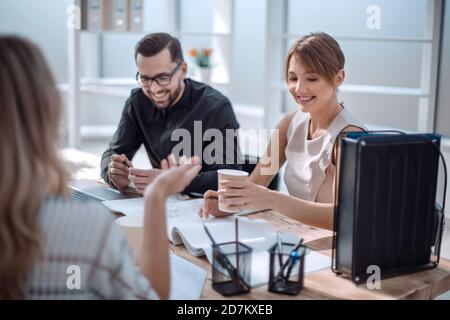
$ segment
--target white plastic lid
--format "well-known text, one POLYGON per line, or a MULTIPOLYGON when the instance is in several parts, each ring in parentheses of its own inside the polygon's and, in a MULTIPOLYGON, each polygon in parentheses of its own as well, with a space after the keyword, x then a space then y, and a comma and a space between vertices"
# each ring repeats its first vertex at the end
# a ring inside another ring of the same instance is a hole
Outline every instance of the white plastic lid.
POLYGON ((227 169, 221 169, 217 171, 219 174, 235 176, 241 176, 246 177, 250 174, 249 173, 241 170, 227 169))

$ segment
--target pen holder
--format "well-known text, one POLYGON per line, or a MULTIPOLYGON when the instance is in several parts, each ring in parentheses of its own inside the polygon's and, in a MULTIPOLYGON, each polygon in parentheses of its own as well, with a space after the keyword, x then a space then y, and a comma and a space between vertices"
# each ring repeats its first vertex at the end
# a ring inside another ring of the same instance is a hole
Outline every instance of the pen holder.
POLYGON ((294 295, 298 294, 303 287, 304 267, 304 260, 306 247, 302 245, 296 250, 292 251, 297 244, 289 243, 281 243, 281 245, 276 244, 269 249, 270 258, 269 281, 269 285, 268 289, 270 292, 294 295))
POLYGON ((212 274, 212 285, 213 289, 225 296, 241 294, 246 293, 250 291, 251 259, 252 249, 242 243, 233 241, 212 246, 213 251, 212 274))

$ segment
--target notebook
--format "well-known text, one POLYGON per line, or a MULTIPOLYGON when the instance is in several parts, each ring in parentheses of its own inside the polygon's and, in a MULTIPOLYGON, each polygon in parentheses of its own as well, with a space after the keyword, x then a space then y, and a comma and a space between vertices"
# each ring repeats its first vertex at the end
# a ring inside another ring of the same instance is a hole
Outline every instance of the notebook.
POLYGON ((185 259, 175 255, 170 255, 171 281, 170 300, 196 300, 200 299, 203 290, 207 275, 207 273, 204 269, 185 259))

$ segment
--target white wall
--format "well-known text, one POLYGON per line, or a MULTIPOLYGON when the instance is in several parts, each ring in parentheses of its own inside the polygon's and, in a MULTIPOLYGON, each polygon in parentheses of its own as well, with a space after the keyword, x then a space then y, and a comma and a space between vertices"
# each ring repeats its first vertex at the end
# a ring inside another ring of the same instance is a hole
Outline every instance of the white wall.
MULTIPOLYGON (((425 38, 428 0, 343 0, 339 1, 329 0, 290 0, 288 11, 288 34, 303 34, 318 31, 323 31, 340 37, 365 37, 378 38, 382 37, 397 38, 425 38), (376 5, 380 10, 380 29, 369 29, 366 22, 369 16, 366 10, 371 5, 376 5)), ((422 53, 423 48, 421 43, 416 43, 380 41, 358 41, 342 39, 338 41, 346 58, 346 75, 345 84, 369 85, 420 88, 422 53)), ((418 97, 388 96, 348 93, 339 95, 341 99, 352 113, 363 121, 390 127, 395 127, 407 130, 416 130, 419 101, 418 97)), ((287 96, 286 101, 291 102, 291 98, 287 96)))
POLYGON ((34 41, 41 47, 49 62, 58 81, 66 82, 67 77, 67 59, 66 14, 67 0, 1 0, 0 3, 0 33, 12 33, 24 36, 34 41))
POLYGON ((267 10, 266 9, 266 0, 237 0, 235 3, 235 36, 233 60, 234 64, 233 71, 235 75, 232 89, 234 101, 245 104, 262 106, 264 102, 264 87, 265 89, 264 68, 265 41, 266 31, 265 27, 267 10))
MULTIPOLYGON (((423 36, 426 0, 413 1, 401 0, 392 1, 386 0, 344 0, 340 1, 324 0, 317 1, 291 0, 289 11, 289 33, 304 33, 321 30, 341 35, 419 37, 423 36), (368 30, 365 24, 367 17, 365 10, 371 3, 376 3, 381 9, 381 30, 368 30)), ((264 102, 265 78, 264 80, 266 33, 266 0, 235 0, 233 63, 232 68, 233 80, 229 96, 234 103, 262 106, 264 102)), ((67 77, 67 46, 65 22, 65 12, 67 1, 53 0, 1 0, 0 5, 0 32, 15 32, 31 38, 41 46, 49 61, 58 80, 64 82, 67 77)), ((420 81, 421 44, 408 44, 340 41, 347 59, 346 70, 346 84, 366 84, 417 87, 420 81)), ((414 129, 417 122, 418 99, 413 97, 378 96, 370 95, 342 94, 341 98, 355 115, 362 119, 404 129, 414 129)), ((134 45, 142 35, 132 34, 103 34, 102 39, 103 47, 99 74, 108 77, 133 77, 136 71, 133 55, 134 45)), ((211 2, 207 0, 182 0, 182 28, 194 30, 209 29, 211 24, 211 2)), ((150 8, 153 12, 151 21, 145 24, 148 30, 154 31, 164 27, 163 16, 157 14, 163 3, 158 0, 147 0, 151 4, 150 8)), ((210 43, 210 39, 184 37, 185 53, 193 44, 210 43)), ((81 51, 85 52, 87 45, 82 34, 81 51)), ((285 100, 294 108, 291 99, 288 95, 285 100)), ((115 116, 105 120, 113 121, 115 116)))
MULTIPOLYGON (((425 12, 427 0, 418 0, 413 2, 406 0, 344 0, 340 1, 326 0, 315 1, 309 0, 290 0, 289 17, 289 33, 303 33, 320 30, 342 35, 416 37, 423 37, 425 12), (368 30, 365 26, 367 15, 365 9, 375 2, 381 9, 382 24, 380 30, 368 30)), ((266 8, 266 0, 235 0, 233 68, 233 79, 230 97, 235 104, 262 105, 264 101, 265 82, 264 75, 265 64, 266 8)), ((64 82, 67 77, 67 45, 65 19, 67 1, 53 0, 0 0, 0 32, 14 32, 30 38, 40 45, 48 59, 58 80, 64 82)), ((371 84, 414 87, 419 85, 421 56, 421 44, 406 44, 365 42, 361 43, 342 40, 341 44, 347 58, 346 75, 346 84, 371 84)), ((382 122, 386 125, 406 129, 413 129, 417 121, 418 98, 412 97, 342 94, 340 97, 357 117, 372 122, 382 122)), ((109 77, 133 77, 136 70, 134 63, 133 52, 135 43, 143 35, 115 34, 103 34, 103 49, 100 70, 101 75, 109 77)), ((195 30, 208 29, 211 23, 211 18, 208 14, 211 10, 211 2, 207 0, 182 0, 182 27, 195 30)), ((103 118, 106 123, 114 123, 123 102, 97 98, 86 102, 85 108, 88 112, 82 111, 87 122, 91 123, 103 118), (103 112, 112 105, 113 112, 103 112)), ((146 25, 147 29, 153 31, 163 28, 165 24, 164 17, 158 14, 164 3, 159 0, 146 0, 153 11, 153 18, 146 25)), ((192 45, 198 43, 211 43, 208 38, 195 38, 184 37, 185 51, 192 45)), ((86 50, 85 35, 82 35, 81 52, 86 50)), ((286 101, 294 108, 291 97, 287 96, 286 101)))
MULTIPOLYGON (((235 75, 231 90, 232 94, 231 99, 235 102, 253 105, 262 106, 263 102, 264 78, 265 29, 266 11, 266 0, 235 0, 234 23, 233 62, 232 71, 235 75)), ((135 44, 142 35, 123 35, 105 34, 103 38, 103 47, 102 72, 103 76, 112 77, 125 77, 134 76, 135 68, 133 55, 135 44)), ((207 0, 182 0, 181 5, 181 26, 183 30, 192 31, 211 30, 212 21, 210 13, 212 9, 211 2, 207 0)), ((186 61, 190 61, 187 52, 191 47, 211 46, 211 39, 207 37, 193 37, 183 36, 182 41, 186 61)), ((153 31, 163 28, 163 21, 153 21, 146 25, 147 30, 153 31)), ((152 4, 158 1, 153 0, 152 4)))

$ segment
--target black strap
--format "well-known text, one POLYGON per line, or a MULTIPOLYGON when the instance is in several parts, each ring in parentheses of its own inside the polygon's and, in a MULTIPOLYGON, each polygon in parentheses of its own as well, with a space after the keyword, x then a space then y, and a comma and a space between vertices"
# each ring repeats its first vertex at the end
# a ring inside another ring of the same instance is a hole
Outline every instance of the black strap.
POLYGON ((341 130, 338 134, 333 144, 332 153, 332 163, 335 167, 336 165, 336 158, 335 154, 336 146, 338 142, 338 137, 342 136, 345 132, 342 132, 349 127, 353 127, 358 128, 362 130, 362 132, 366 132, 368 131, 363 128, 358 126, 352 125, 348 125, 342 129, 341 130))

